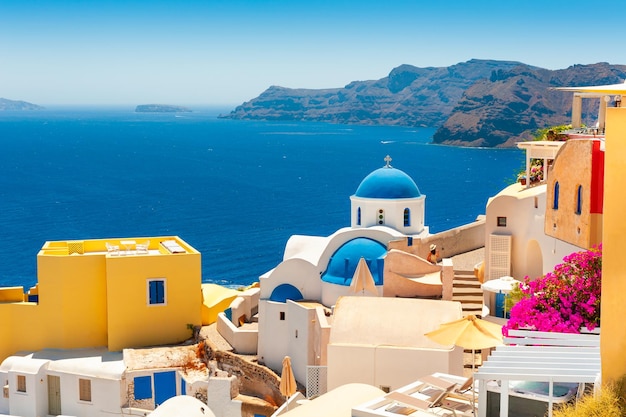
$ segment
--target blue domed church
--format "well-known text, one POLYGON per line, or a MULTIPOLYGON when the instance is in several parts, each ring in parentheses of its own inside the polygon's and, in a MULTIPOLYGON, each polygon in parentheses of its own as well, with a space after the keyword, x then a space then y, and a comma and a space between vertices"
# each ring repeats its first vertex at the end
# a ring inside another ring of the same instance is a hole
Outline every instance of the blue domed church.
POLYGON ((416 184, 412 178, 401 170, 394 168, 390 165, 391 158, 387 155, 385 166, 374 171, 365 177, 358 187, 354 195, 350 197, 352 213, 351 218, 351 228, 365 228, 375 226, 386 226, 394 229, 406 235, 418 235, 429 234, 424 224, 425 202, 425 196, 421 194, 416 184))
MULTIPOLYGON (((293 235, 287 242, 282 262, 260 277, 258 360, 273 369, 280 369, 284 356, 289 355, 293 362, 311 365, 325 363, 324 352, 318 351, 329 330, 320 328, 320 323, 325 322, 319 315, 330 316, 339 298, 346 296, 383 296, 398 297, 418 286, 405 271, 400 278, 390 270, 390 259, 396 259, 400 269, 438 274, 442 269, 411 253, 390 248, 390 242, 401 242, 405 247, 430 235, 424 223, 425 199, 412 177, 391 165, 391 158, 387 156, 383 167, 375 170, 365 177, 351 197, 351 224, 326 237, 293 235), (368 289, 354 285, 361 279, 370 280, 368 289)), ((304 369, 294 369, 297 380, 304 380, 304 369)), ((406 297, 417 297, 417 293, 409 293, 406 297)), ((435 289, 441 293, 440 285, 435 289)))

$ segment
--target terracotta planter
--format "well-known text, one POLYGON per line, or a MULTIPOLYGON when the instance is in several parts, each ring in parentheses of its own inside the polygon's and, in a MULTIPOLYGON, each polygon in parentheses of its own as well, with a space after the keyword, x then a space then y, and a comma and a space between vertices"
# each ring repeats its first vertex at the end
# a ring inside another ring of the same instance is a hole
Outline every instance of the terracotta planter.
POLYGON ((521 185, 526 185, 526 178, 520 178, 519 181, 521 185))

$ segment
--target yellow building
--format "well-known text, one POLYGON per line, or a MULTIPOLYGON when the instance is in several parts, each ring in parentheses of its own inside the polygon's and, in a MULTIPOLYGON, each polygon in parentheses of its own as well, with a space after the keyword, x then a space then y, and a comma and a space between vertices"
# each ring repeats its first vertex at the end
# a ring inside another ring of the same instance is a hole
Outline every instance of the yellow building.
POLYGON ((0 361, 19 350, 39 350, 45 348, 59 348, 64 349, 105 346, 113 352, 128 347, 137 347, 180 342, 192 336, 188 325, 200 326, 202 301, 201 284, 201 254, 177 236, 162 237, 46 242, 37 256, 38 284, 25 295, 21 287, 0 288, 0 361))
POLYGON ((623 195, 626 172, 626 108, 608 108, 607 112, 606 131, 606 151, 604 197, 603 244, 601 319, 601 349, 602 377, 603 381, 616 381, 626 374, 626 327, 623 323, 624 303, 624 296, 626 292, 626 276, 623 259, 626 248, 626 220, 624 216, 626 206, 623 195))
POLYGON ((601 110, 609 102, 615 102, 615 107, 605 108, 606 121, 605 126, 605 154, 602 241, 603 239, 601 322, 601 358, 603 382, 615 381, 626 375, 626 326, 623 325, 624 299, 626 292, 626 283, 623 259, 626 248, 626 220, 624 216, 625 205, 623 194, 626 171, 626 108, 621 107, 621 98, 626 92, 626 83, 585 87, 559 88, 565 91, 573 91, 582 94, 595 94, 600 96, 601 110))
POLYGON ((546 199, 546 207, 544 231, 547 236, 551 236, 582 248, 590 249, 602 242, 603 201, 604 195, 604 166, 605 158, 604 141, 599 138, 568 139, 559 150, 554 162, 550 167, 547 180, 546 199))

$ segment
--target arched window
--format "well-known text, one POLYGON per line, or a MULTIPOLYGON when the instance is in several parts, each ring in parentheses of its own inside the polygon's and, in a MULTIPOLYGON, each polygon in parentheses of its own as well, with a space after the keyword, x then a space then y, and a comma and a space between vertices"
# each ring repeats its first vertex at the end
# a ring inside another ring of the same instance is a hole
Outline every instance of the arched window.
POLYGON ((555 210, 559 209, 558 208, 559 202, 559 183, 557 180, 554 185, 554 191, 553 204, 552 208, 555 210))
POLYGON ((405 208, 404 211, 404 225, 405 227, 409 227, 411 225, 410 222, 410 210, 409 208, 405 208))
POLYGON ((576 205, 576 214, 580 215, 582 212, 582 197, 583 199, 582 191, 583 193, 582 185, 579 185, 577 188, 576 205))
POLYGON ((361 225, 361 209, 359 206, 357 209, 357 219, 356 223, 357 225, 361 225))

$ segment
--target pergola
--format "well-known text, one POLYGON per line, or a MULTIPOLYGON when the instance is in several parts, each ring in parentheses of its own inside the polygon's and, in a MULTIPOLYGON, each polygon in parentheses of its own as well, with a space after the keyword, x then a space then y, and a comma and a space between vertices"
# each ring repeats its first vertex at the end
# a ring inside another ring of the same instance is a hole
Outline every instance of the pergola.
POLYGON ((487 417, 487 382, 498 381, 500 385, 500 417, 509 417, 509 381, 528 381, 547 382, 549 387, 548 394, 548 404, 549 416, 552 416, 554 383, 599 383, 601 366, 600 361, 599 334, 566 334, 531 331, 512 331, 508 332, 512 337, 505 338, 506 345, 497 347, 474 375, 475 380, 479 382, 479 392, 478 417, 487 417))
POLYGON ((556 90, 573 92, 572 113, 572 128, 580 128, 582 124, 581 120, 582 108, 582 98, 600 98, 600 104, 598 118, 598 131, 603 132, 605 128, 606 110, 608 104, 612 99, 616 104, 621 102, 621 95, 626 94, 626 83, 583 87, 561 87, 553 88, 556 90))

